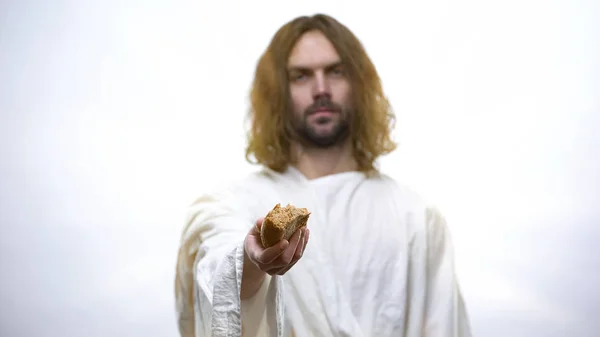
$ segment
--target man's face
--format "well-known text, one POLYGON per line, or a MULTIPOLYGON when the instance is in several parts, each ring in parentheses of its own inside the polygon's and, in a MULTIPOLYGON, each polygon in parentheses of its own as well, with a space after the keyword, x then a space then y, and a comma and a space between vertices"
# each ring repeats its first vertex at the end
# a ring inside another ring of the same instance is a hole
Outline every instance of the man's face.
POLYGON ((351 86, 344 67, 336 50, 327 38, 320 31, 309 31, 300 38, 291 52, 288 62, 288 70, 290 91, 293 109, 293 123, 295 130, 303 139, 308 147, 327 148, 339 144, 347 137, 349 129, 349 121, 352 110, 350 97, 351 93, 351 86))

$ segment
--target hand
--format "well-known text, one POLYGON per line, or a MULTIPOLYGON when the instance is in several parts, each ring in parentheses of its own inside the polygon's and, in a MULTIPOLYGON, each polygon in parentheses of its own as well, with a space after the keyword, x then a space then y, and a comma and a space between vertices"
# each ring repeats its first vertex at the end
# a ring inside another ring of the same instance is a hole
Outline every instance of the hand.
POLYGON ((264 218, 261 218, 256 221, 256 225, 249 231, 244 244, 245 252, 249 260, 261 271, 270 275, 283 275, 298 262, 302 256, 308 242, 310 236, 310 232, 306 227, 298 229, 292 236, 289 241, 284 239, 273 246, 265 249, 262 245, 260 234, 261 228, 264 218))

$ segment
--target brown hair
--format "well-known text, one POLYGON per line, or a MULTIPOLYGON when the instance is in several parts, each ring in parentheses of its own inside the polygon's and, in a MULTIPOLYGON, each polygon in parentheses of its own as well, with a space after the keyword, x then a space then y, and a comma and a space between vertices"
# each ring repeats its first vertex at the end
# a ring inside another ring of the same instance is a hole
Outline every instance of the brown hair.
POLYGON ((248 114, 251 124, 248 134, 248 144, 246 150, 246 159, 251 163, 259 163, 279 172, 283 171, 292 160, 290 147, 293 136, 289 130, 292 121, 287 69, 288 57, 298 39, 305 33, 312 30, 320 30, 334 46, 347 70, 353 92, 353 107, 355 112, 350 125, 350 135, 353 147, 353 155, 360 170, 366 172, 375 170, 375 160, 381 155, 391 152, 397 147, 390 134, 396 121, 389 102, 383 92, 381 81, 374 66, 361 43, 348 28, 333 18, 323 14, 318 14, 311 17, 303 16, 296 18, 282 26, 273 37, 267 49, 258 61, 250 93, 250 109, 248 114), (257 160, 252 162, 251 155, 257 160))

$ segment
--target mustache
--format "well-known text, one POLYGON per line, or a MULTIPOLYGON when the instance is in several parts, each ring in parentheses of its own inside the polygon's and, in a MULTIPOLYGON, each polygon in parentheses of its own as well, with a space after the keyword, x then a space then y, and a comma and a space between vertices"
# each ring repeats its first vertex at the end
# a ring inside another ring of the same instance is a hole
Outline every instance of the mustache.
POLYGON ((306 115, 311 115, 315 113, 319 110, 329 110, 335 112, 341 112, 341 107, 333 102, 327 97, 319 97, 313 104, 306 109, 306 115))

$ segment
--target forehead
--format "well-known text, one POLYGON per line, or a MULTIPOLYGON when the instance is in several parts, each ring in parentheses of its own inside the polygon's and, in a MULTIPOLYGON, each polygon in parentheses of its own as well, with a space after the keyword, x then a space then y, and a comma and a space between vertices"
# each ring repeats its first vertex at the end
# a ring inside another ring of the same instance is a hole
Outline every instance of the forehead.
POLYGON ((325 67, 331 64, 339 62, 340 58, 333 44, 328 40, 324 34, 319 31, 309 31, 302 35, 298 40, 291 52, 288 61, 288 67, 302 67, 316 69, 316 68, 325 67))

